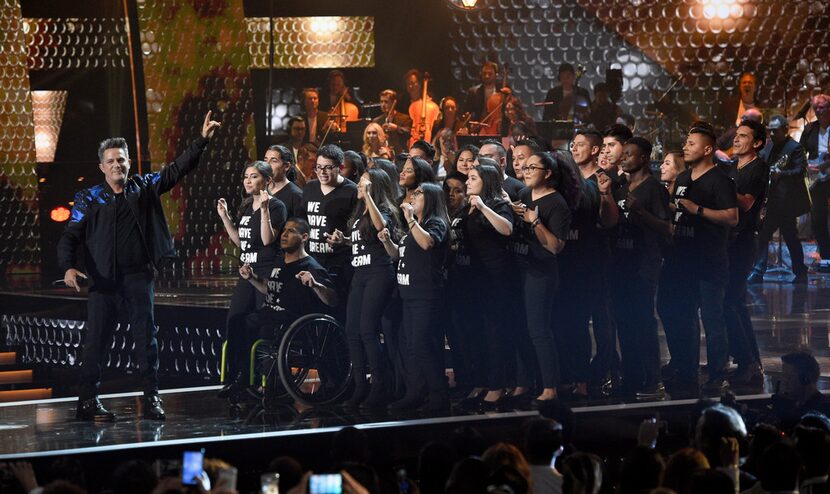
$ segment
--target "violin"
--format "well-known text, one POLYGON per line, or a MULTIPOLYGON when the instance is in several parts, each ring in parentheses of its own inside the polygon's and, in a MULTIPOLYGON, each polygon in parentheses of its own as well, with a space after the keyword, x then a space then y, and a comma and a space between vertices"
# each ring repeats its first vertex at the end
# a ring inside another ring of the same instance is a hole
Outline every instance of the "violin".
POLYGON ((479 133, 494 135, 498 134, 502 135, 506 135, 505 128, 507 127, 506 106, 509 96, 509 92, 503 92, 508 86, 508 80, 509 64, 504 62, 503 66, 502 89, 494 91, 487 100, 486 105, 487 114, 482 120, 484 126, 479 133))
POLYGON ((432 128, 440 110, 437 104, 428 97, 428 85, 430 78, 430 74, 425 72, 422 85, 422 94, 420 99, 411 103, 408 111, 409 115, 413 122, 409 144, 410 148, 415 141, 422 139, 430 142, 432 138, 432 128))
POLYGON ((349 90, 346 90, 340 98, 337 104, 332 109, 332 113, 330 116, 339 132, 345 133, 347 129, 347 122, 353 122, 358 121, 359 111, 358 106, 345 100, 349 90))

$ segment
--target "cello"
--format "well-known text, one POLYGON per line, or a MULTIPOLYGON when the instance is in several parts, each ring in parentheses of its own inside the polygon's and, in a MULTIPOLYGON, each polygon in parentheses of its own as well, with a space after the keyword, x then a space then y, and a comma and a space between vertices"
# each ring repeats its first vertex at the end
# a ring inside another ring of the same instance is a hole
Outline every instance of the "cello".
POLYGON ((500 90, 492 92, 486 103, 487 115, 481 120, 485 125, 479 133, 493 135, 506 135, 507 122, 506 111, 506 106, 510 93, 508 87, 508 79, 509 65, 506 61, 503 66, 502 86, 500 90))
POLYGON ((415 142, 422 139, 430 142, 432 138, 432 128, 440 110, 437 104, 428 97, 428 85, 430 77, 429 73, 425 72, 423 77, 421 98, 411 103, 408 111, 409 115, 413 122, 409 144, 410 147, 415 142))
POLYGON ((337 104, 332 109, 332 113, 330 117, 333 121, 335 126, 339 132, 344 133, 347 131, 347 122, 354 122, 359 120, 359 108, 353 103, 345 100, 348 93, 348 89, 346 89, 341 96, 337 104))

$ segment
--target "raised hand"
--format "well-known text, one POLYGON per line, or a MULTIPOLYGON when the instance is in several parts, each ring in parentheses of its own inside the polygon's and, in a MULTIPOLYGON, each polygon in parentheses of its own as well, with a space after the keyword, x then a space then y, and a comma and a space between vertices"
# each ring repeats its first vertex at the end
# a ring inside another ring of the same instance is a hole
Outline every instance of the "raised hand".
POLYGON ((484 205, 483 201, 482 200, 479 195, 471 195, 467 197, 470 204, 470 205, 477 209, 481 210, 484 205))
POLYGON ((386 243, 392 240, 391 239, 390 233, 388 228, 384 228, 378 232, 378 238, 381 242, 386 243))
POLYGON ((308 271, 301 271, 295 276, 303 285, 311 288, 315 287, 317 283, 312 274, 308 271))
POLYGON ((597 173, 598 184, 598 188, 601 194, 605 194, 609 192, 611 188, 612 180, 607 174, 603 173, 597 173))
POLYGON ((220 216, 220 218, 230 218, 228 211, 227 203, 225 198, 221 198, 217 200, 217 212, 220 216))
POLYGON ((344 243, 345 239, 343 232, 337 229, 336 229, 331 233, 324 233, 324 237, 326 237, 326 242, 331 245, 334 246, 340 245, 344 243))
POLYGON ((258 196, 260 202, 259 207, 264 210, 268 208, 270 197, 266 189, 263 189, 259 191, 258 196))
POLYGON ((201 131, 201 135, 205 138, 210 139, 213 135, 216 128, 221 127, 221 123, 217 121, 211 120, 212 111, 208 111, 205 117, 201 131))
POLYGON ((239 268, 239 272, 241 277, 246 280, 248 280, 252 278, 253 274, 252 268, 251 268, 250 264, 246 263, 239 268))
POLYGON ((414 208, 411 203, 405 202, 400 205, 400 206, 403 212, 405 219, 407 223, 413 219, 414 213, 414 208))
POLYGON ((367 180, 361 180, 359 184, 359 187, 363 189, 364 199, 364 200, 370 197, 371 183, 371 181, 367 180))

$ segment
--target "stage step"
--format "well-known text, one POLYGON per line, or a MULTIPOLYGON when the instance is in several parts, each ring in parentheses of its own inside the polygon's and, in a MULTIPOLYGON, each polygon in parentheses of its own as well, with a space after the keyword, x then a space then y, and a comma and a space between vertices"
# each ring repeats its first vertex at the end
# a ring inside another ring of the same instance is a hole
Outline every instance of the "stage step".
POLYGON ((0 365, 13 365, 17 363, 17 352, 0 352, 0 365))
POLYGON ((33 380, 33 370, 29 369, 23 369, 21 370, 0 370, 0 385, 5 384, 16 384, 31 383, 33 380))
POLYGON ((36 387, 38 388, 18 389, 0 391, 0 403, 45 399, 52 398, 52 388, 36 387))

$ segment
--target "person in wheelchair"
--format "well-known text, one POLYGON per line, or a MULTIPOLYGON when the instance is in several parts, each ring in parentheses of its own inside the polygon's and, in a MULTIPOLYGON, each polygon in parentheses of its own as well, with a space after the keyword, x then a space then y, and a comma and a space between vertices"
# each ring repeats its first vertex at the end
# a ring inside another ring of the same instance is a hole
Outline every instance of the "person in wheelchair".
POLYGON ((240 276, 265 295, 265 302, 262 308, 245 316, 245 327, 229 332, 226 353, 229 378, 220 393, 220 397, 230 396, 249 387, 249 352, 254 342, 261 337, 274 338, 274 328, 284 329, 294 321, 306 314, 326 311, 326 307, 336 307, 339 298, 328 273, 304 248, 309 236, 310 226, 306 220, 294 217, 287 220, 279 240, 284 255, 277 258, 275 266, 267 279, 256 274, 247 263, 240 268, 240 276))

